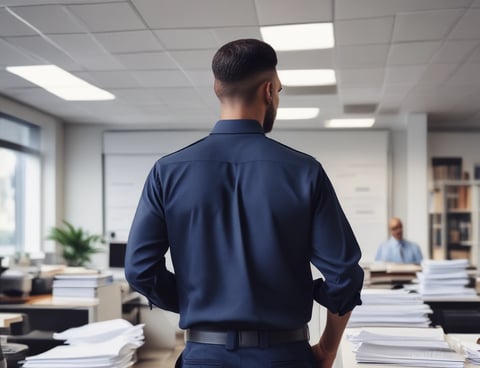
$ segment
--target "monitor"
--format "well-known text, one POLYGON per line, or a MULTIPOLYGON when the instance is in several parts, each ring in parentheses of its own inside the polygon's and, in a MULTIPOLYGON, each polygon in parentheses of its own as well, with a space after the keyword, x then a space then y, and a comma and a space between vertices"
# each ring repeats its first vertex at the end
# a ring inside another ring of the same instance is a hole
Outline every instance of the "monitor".
POLYGON ((108 267, 111 268, 124 268, 125 264, 125 255, 127 243, 123 242, 113 242, 109 243, 109 262, 108 267))

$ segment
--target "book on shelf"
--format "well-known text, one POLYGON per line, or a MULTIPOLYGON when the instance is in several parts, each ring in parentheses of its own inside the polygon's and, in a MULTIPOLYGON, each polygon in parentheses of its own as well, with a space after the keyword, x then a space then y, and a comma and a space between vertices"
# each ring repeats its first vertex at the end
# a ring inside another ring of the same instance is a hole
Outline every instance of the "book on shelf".
POLYGON ((453 180, 462 178, 462 157, 432 157, 433 180, 453 180))

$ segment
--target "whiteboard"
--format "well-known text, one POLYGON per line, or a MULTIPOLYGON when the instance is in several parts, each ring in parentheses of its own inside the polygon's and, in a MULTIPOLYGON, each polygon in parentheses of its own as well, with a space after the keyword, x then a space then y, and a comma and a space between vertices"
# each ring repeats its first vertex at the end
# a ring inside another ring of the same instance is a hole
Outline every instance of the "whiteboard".
POLYGON ((106 131, 103 136, 103 169, 104 205, 104 234, 119 242, 127 242, 129 231, 146 178, 153 165, 160 157, 173 152, 207 135, 208 131, 191 131, 187 132, 173 131, 106 131))
POLYGON ((297 149, 313 156, 322 164, 333 185, 343 209, 351 225, 362 250, 362 261, 369 262, 373 261, 379 244, 388 237, 387 227, 388 219, 389 178, 388 169, 389 156, 388 151, 389 133, 385 131, 302 131, 298 132, 288 131, 278 131, 272 133, 271 137, 293 148, 297 149))
MULTIPOLYGON (((277 131, 269 135, 272 138, 315 157, 324 167, 333 184, 345 213, 351 224, 363 253, 362 261, 372 261, 379 244, 387 238, 389 176, 388 175, 388 132, 384 131, 347 132, 329 131, 277 131)), ((104 155, 104 230, 106 234, 115 233, 115 241, 126 241, 130 227, 147 174, 157 159, 208 135, 209 131, 116 131, 104 133, 103 151, 104 155)))

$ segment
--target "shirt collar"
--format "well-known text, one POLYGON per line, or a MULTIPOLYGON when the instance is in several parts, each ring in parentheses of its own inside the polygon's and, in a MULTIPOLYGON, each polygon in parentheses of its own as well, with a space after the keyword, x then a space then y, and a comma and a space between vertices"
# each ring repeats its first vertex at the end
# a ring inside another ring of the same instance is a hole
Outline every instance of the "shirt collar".
POLYGON ((404 241, 403 240, 399 240, 395 238, 392 235, 390 238, 392 243, 402 246, 404 245, 404 241))
POLYGON ((214 127, 211 134, 240 134, 245 133, 264 134, 263 128, 258 121, 249 119, 240 119, 236 120, 219 120, 214 127))

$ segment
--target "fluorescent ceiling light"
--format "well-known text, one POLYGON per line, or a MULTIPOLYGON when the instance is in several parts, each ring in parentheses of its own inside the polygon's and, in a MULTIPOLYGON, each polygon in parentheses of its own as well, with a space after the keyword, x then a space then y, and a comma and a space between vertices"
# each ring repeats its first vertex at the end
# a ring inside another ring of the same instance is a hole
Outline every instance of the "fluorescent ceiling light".
POLYGON ((272 46, 276 51, 307 50, 333 48, 334 44, 333 23, 311 23, 309 24, 300 24, 273 26, 260 27, 261 34, 264 41, 272 46))
POLYGON ((89 83, 58 67, 54 65, 35 65, 33 66, 12 66, 6 67, 7 71, 17 75, 43 88, 49 92, 65 100, 74 101, 87 101, 110 100, 116 97, 109 92, 96 87, 89 83))
POLYGON ((326 121, 325 126, 329 128, 365 128, 374 126, 375 118, 343 118, 341 119, 332 119, 326 121))
POLYGON ((335 85, 336 83, 335 73, 333 69, 304 69, 300 70, 278 70, 278 74, 282 85, 287 86, 318 86, 335 85))
POLYGON ((319 112, 319 108, 278 108, 276 118, 278 120, 297 120, 312 119, 318 116, 319 112))

